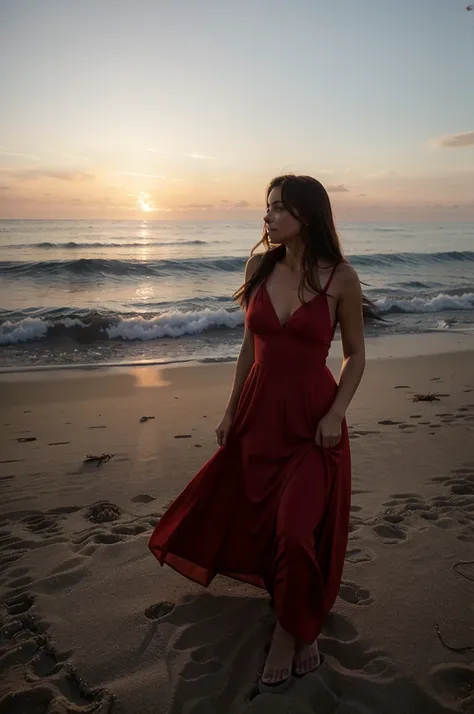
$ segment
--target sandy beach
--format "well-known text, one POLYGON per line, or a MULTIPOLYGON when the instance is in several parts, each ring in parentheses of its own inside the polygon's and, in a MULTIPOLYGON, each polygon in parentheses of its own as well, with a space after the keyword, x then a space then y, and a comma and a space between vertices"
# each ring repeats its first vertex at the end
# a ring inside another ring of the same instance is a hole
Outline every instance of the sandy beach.
MULTIPOLYGON (((268 596, 261 590, 218 576, 207 591, 157 563, 147 548, 148 537, 164 510, 216 448, 214 430, 225 406, 234 370, 234 363, 166 367, 151 365, 132 367, 28 371, 0 375, 0 554, 1 574, 0 709, 3 714, 65 714, 69 712, 131 714, 438 714, 474 712, 474 337, 450 334, 373 340, 368 346, 367 372, 348 413, 353 458, 351 531, 340 594, 318 641, 325 660, 317 671, 297 681, 285 695, 256 695, 257 676, 274 621, 268 596), (436 394, 434 401, 413 401, 416 394, 436 394), (84 463, 86 455, 107 457, 84 463)), ((337 345, 329 366, 338 375, 337 345)))

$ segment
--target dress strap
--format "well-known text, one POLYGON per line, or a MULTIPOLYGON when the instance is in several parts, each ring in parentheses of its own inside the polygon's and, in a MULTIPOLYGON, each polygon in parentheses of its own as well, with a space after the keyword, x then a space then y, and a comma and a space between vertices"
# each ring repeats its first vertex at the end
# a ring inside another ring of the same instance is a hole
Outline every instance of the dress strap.
POLYGON ((322 291, 323 293, 327 293, 339 263, 336 263, 333 267, 330 274, 329 278, 325 286, 322 291))

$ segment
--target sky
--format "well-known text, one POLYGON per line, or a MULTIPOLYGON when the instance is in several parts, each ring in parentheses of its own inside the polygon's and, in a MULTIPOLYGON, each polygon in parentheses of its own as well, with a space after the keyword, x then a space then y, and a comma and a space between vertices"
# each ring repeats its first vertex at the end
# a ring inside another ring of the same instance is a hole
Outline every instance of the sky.
POLYGON ((474 11, 467 12, 465 0, 201 0, 0 0, 0 218, 200 219, 259 218, 264 210, 265 188, 271 177, 286 172, 312 174, 328 188, 337 218, 348 220, 474 220, 474 11))

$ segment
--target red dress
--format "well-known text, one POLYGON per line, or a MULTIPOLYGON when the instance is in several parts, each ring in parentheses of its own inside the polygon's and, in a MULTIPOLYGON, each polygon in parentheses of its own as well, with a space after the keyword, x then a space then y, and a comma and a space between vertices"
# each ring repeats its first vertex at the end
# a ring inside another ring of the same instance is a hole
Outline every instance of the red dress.
POLYGON ((195 582, 207 587, 218 573, 267 589, 272 597, 277 618, 284 630, 311 644, 320 632, 324 618, 331 608, 338 594, 347 546, 351 489, 351 465, 347 427, 344 420, 340 444, 326 450, 315 444, 317 424, 330 408, 338 387, 325 363, 334 333, 326 294, 332 274, 325 289, 295 311, 284 326, 280 323, 263 281, 252 298, 246 312, 246 323, 254 336, 255 360, 243 388, 226 445, 219 448, 167 510, 155 528, 148 545, 161 565, 165 563, 195 582))

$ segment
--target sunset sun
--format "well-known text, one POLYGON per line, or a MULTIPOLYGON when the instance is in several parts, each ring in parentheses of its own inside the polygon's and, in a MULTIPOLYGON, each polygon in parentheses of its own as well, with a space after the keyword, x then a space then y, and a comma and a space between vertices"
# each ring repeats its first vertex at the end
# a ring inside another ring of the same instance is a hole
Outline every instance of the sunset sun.
POLYGON ((150 198, 149 194, 139 193, 137 202, 140 209, 145 212, 150 212, 154 210, 154 206, 150 198))

